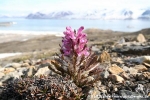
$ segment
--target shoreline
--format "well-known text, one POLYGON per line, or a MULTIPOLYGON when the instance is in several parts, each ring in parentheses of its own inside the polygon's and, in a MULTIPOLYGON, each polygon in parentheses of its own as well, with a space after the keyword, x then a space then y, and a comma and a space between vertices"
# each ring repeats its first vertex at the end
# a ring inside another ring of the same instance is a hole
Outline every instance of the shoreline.
POLYGON ((45 31, 0 31, 0 43, 4 43, 14 41, 26 41, 30 39, 37 38, 43 36, 51 36, 62 37, 63 36, 63 32, 59 32, 45 31))
POLYGON ((30 31, 16 30, 0 30, 0 35, 1 35, 5 34, 3 35, 7 34, 11 34, 24 35, 63 35, 63 32, 49 31, 30 31))
POLYGON ((5 58, 15 56, 23 54, 21 53, 17 52, 19 53, 0 53, 0 59, 4 59, 5 58))

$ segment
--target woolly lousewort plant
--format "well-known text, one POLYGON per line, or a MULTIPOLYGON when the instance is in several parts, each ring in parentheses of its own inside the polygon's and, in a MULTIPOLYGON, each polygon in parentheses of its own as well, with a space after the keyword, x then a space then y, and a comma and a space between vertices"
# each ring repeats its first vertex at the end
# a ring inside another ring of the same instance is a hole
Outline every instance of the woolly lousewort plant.
POLYGON ((2 93, 0 95, 0 100, 80 100, 83 98, 80 98, 82 94, 82 93, 81 89, 75 85, 72 81, 65 78, 59 76, 55 77, 49 76, 48 77, 44 76, 40 76, 40 78, 38 77, 31 78, 17 79, 13 82, 6 84, 6 86, 4 86, 2 93))
POLYGON ((77 34, 76 31, 72 31, 71 27, 67 27, 65 32, 64 33, 65 37, 63 37, 61 49, 61 53, 65 55, 63 56, 70 56, 70 57, 74 55, 78 56, 82 56, 83 55, 88 56, 89 54, 89 52, 86 43, 87 45, 87 36, 84 32, 83 34, 82 31, 84 28, 85 27, 80 27, 78 31, 77 30, 77 34))
POLYGON ((72 30, 71 27, 67 27, 65 32, 64 33, 65 36, 62 39, 62 43, 60 51, 61 53, 59 56, 57 53, 58 58, 55 58, 55 59, 51 61, 51 66, 50 64, 49 69, 55 72, 56 73, 61 75, 65 77, 69 77, 77 86, 82 88, 86 86, 92 86, 96 81, 100 79, 100 72, 103 70, 99 68, 99 65, 98 56, 93 53, 92 54, 90 50, 87 46, 87 36, 86 34, 82 32, 84 28, 83 26, 79 28, 77 32, 72 30))

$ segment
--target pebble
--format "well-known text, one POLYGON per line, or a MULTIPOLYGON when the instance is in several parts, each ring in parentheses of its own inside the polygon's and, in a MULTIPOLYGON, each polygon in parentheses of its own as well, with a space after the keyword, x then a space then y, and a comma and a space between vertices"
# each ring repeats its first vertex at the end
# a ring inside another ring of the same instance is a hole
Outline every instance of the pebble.
POLYGON ((124 72, 124 70, 116 65, 112 65, 114 66, 108 68, 108 71, 113 74, 118 74, 122 72, 124 72))
POLYGON ((137 65, 133 68, 137 69, 138 72, 143 72, 149 70, 143 65, 137 65))
POLYGON ((113 74, 108 77, 111 79, 113 80, 111 81, 115 81, 121 83, 125 80, 121 77, 121 76, 113 74))

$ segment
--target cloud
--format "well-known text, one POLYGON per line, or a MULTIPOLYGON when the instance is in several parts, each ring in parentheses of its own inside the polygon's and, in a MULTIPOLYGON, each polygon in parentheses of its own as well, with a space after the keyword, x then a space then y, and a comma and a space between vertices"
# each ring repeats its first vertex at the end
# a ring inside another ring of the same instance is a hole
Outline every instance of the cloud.
POLYGON ((119 9, 120 7, 129 8, 138 8, 145 7, 149 6, 150 8, 150 1, 148 0, 0 0, 0 13, 4 12, 7 13, 28 13, 32 12, 41 11, 47 12, 55 10, 71 10, 78 11, 90 9, 100 9, 104 8, 111 9, 119 9))

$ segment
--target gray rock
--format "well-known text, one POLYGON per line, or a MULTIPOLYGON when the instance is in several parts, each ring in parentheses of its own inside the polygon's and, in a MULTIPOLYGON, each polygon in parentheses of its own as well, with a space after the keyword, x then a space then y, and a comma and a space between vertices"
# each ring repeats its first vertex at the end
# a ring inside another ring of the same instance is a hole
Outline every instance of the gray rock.
POLYGON ((149 99, 145 97, 145 99, 141 93, 133 92, 132 92, 128 90, 122 90, 119 92, 121 96, 120 95, 121 98, 119 99, 123 99, 124 98, 126 100, 147 100, 149 99))
POLYGON ((118 52, 124 54, 128 54, 141 55, 145 55, 150 54, 150 46, 149 45, 145 45, 141 43, 138 43, 134 42, 136 43, 129 42, 131 43, 119 44, 112 48, 112 51, 118 52))
POLYGON ((101 52, 100 51, 99 47, 98 49, 97 46, 92 46, 91 50, 97 53, 101 52))
POLYGON ((128 72, 130 68, 126 66, 123 66, 123 70, 127 72, 127 70, 128 72))
POLYGON ((117 43, 122 44, 126 42, 125 40, 126 39, 122 37, 121 39, 117 41, 117 43))
POLYGON ((93 88, 89 91, 89 95, 88 95, 86 100, 99 100, 100 96, 100 91, 95 87, 93 88))
POLYGON ((110 75, 108 71, 107 70, 103 72, 102 71, 101 76, 104 78, 108 78, 109 74, 110 75))

